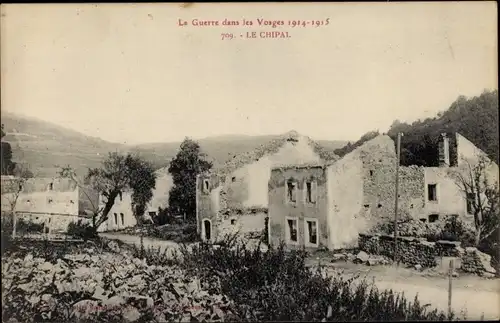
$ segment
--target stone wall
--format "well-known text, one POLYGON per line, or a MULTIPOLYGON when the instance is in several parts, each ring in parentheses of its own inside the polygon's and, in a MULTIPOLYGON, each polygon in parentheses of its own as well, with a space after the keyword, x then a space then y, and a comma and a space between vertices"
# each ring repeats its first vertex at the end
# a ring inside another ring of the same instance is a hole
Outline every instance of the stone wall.
POLYGON ((325 168, 321 166, 292 166, 273 169, 271 177, 268 184, 269 188, 269 226, 271 243, 277 245, 283 240, 290 249, 306 247, 311 249, 327 247, 329 234, 328 230, 327 213, 328 204, 326 190, 326 179, 325 168), (317 221, 318 247, 313 247, 306 245, 305 228, 306 221, 316 219, 317 221), (305 185, 306 180, 314 180, 316 184, 316 194, 314 203, 305 202, 305 185), (292 178, 297 184, 296 202, 287 202, 287 195, 286 182, 292 178), (294 243, 286 240, 289 229, 287 222, 289 219, 297 221, 297 229, 298 241, 294 243))
MULTIPOLYGON (((423 267, 433 267, 437 264, 436 257, 460 257, 463 250, 460 246, 460 242, 451 242, 447 241, 429 242, 424 239, 409 237, 398 237, 398 253, 400 261, 406 264, 415 265, 419 264, 423 267)), ((359 234, 359 248, 367 253, 387 256, 393 259, 394 253, 394 237, 389 235, 375 235, 359 234)))
MULTIPOLYGON (((422 238, 404 237, 398 237, 398 253, 400 261, 405 264, 412 265, 419 265, 423 267, 436 267, 438 260, 442 257, 456 257, 460 259, 461 267, 462 271, 479 274, 485 276, 495 274, 495 270, 491 265, 491 257, 481 252, 475 248, 469 248, 463 249, 460 242, 450 241, 445 241, 429 242, 422 238)), ((358 243, 360 250, 370 254, 381 255, 394 258, 394 236, 386 235, 378 235, 360 234, 358 243)))

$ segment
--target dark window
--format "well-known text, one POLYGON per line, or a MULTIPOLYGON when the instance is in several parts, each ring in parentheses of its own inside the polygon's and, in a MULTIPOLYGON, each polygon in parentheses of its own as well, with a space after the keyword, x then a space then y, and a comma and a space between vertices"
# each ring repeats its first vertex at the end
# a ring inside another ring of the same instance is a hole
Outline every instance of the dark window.
POLYGON ((122 225, 124 225, 124 215, 125 214, 121 213, 120 214, 122 225))
POLYGON ((203 182, 203 191, 206 193, 210 192, 209 191, 209 183, 208 179, 204 179, 203 182))
POLYGON ((236 220, 235 219, 231 219, 231 225, 235 225, 236 224, 236 220))
POLYGON ((236 177, 232 177, 232 182, 235 182, 236 181, 236 177))
POLYGON ((424 218, 421 218, 420 221, 424 223, 428 220, 424 218))
POLYGON ((428 187, 428 200, 431 201, 437 201, 437 185, 435 184, 429 184, 428 187))
POLYGON ((50 183, 49 186, 49 190, 52 191, 53 189, 53 183, 50 183))
POLYGON ((289 233, 290 241, 297 242, 297 220, 293 220, 289 219, 288 222, 289 229, 289 233))
POLYGON ((308 235, 308 239, 309 243, 313 244, 317 244, 317 222, 315 221, 307 221, 308 235))
POLYGON ((209 220, 204 220, 204 224, 205 238, 207 240, 211 240, 211 224, 209 220))
POLYGON ((474 209, 475 195, 474 193, 467 193, 467 212, 468 214, 472 214, 474 213, 474 209))
POLYGON ((373 170, 370 170, 370 176, 373 176, 374 173, 373 170))
POLYGON ((115 226, 116 225, 118 224, 118 218, 117 213, 114 213, 115 226))
POLYGON ((430 216, 429 214, 428 220, 429 218, 429 223, 431 223, 435 222, 439 219, 439 215, 437 214, 431 214, 430 216))
POLYGON ((307 182, 306 183, 306 202, 309 203, 315 203, 315 199, 316 191, 315 186, 316 188, 315 182, 311 181, 307 182))
POLYGON ((382 204, 378 204, 378 208, 381 208, 382 206, 382 204))
POLYGON ((289 202, 296 202, 296 190, 297 186, 295 182, 291 181, 290 180, 287 184, 287 197, 289 202))

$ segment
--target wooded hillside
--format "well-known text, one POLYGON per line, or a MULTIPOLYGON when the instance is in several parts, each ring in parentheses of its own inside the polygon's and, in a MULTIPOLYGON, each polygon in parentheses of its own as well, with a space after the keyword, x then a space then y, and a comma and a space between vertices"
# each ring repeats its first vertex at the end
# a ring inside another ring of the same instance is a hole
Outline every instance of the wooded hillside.
MULTIPOLYGON (((446 111, 438 113, 435 117, 416 121, 410 124, 395 119, 387 134, 396 142, 398 132, 404 133, 401 142, 401 164, 405 166, 411 165, 428 166, 426 167, 438 166, 438 144, 440 133, 452 134, 458 132, 488 154, 490 158, 498 163, 499 157, 498 98, 498 90, 485 91, 479 96, 468 98, 464 96, 459 96, 446 111)), ((370 131, 353 144, 350 143, 344 147, 335 151, 341 157, 363 143, 377 135, 379 131, 370 131)), ((456 153, 455 146, 452 139, 450 155, 452 162, 456 153)))

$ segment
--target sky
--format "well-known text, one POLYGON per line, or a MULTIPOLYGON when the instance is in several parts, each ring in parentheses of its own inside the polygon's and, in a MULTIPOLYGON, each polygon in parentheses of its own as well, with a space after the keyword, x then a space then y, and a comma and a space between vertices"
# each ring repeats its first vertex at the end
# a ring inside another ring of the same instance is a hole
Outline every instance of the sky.
POLYGON ((368 131, 377 129, 385 133, 394 120, 411 121, 432 116, 448 107, 460 95, 477 96, 485 89, 498 89, 497 69, 497 18, 496 2, 359 3, 286 3, 194 4, 188 7, 177 4, 56 4, 1 5, 1 58, 2 110, 49 121, 59 125, 110 141, 130 144, 179 141, 186 136, 197 138, 229 134, 261 135, 282 133, 293 129, 314 139, 355 140, 368 131), (328 24, 319 27, 261 26, 192 26, 192 20, 284 20, 316 20, 325 22, 328 17, 328 24), (277 31, 288 32, 290 39, 245 38, 246 32, 277 31), (235 39, 221 40, 221 33, 232 33, 235 39), (188 26, 179 26, 179 18, 189 22, 188 26))

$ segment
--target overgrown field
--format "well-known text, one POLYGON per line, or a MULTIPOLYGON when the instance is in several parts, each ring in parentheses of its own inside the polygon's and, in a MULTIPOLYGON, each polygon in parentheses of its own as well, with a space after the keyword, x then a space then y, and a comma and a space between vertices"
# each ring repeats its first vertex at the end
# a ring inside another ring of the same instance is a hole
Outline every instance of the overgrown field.
POLYGON ((320 269, 313 272, 305 266, 305 252, 285 252, 281 246, 265 252, 240 246, 223 245, 216 248, 203 244, 188 249, 183 247, 181 257, 173 260, 158 251, 121 247, 115 242, 106 241, 101 239, 77 244, 46 242, 12 243, 2 256, 2 318, 5 323, 14 318, 21 322, 48 321, 128 322, 233 321, 260 321, 307 320, 320 321, 445 320, 447 314, 421 306, 417 300, 410 301, 389 291, 379 291, 374 287, 364 282, 356 284, 351 280, 328 276, 320 269))

